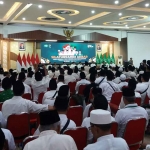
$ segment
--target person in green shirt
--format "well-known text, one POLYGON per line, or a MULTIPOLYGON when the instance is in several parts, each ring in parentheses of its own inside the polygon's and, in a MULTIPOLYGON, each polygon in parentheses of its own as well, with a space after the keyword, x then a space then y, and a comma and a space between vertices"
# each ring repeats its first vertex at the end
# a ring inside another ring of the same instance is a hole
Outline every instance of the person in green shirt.
POLYGON ((2 82, 2 87, 4 90, 4 91, 0 93, 0 102, 4 102, 5 101, 12 98, 14 95, 12 90, 11 89, 12 86, 10 78, 7 77, 3 79, 2 82))

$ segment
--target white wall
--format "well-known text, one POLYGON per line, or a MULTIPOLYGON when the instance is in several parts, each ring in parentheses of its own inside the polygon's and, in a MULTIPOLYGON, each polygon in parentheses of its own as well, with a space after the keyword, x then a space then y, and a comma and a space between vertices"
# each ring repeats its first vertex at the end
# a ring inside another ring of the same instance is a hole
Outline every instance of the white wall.
POLYGON ((128 46, 128 61, 132 56, 134 64, 137 67, 139 67, 140 61, 141 63, 143 59, 145 59, 150 60, 150 34, 146 33, 129 33, 127 34, 128 46))

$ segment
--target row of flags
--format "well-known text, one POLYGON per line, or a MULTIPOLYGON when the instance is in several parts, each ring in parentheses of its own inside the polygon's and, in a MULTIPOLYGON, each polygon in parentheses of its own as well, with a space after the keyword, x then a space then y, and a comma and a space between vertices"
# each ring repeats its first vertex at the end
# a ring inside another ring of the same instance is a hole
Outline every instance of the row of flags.
POLYGON ((33 53, 30 57, 29 52, 27 56, 26 57, 25 52, 22 57, 22 59, 20 53, 19 52, 17 59, 17 71, 20 72, 21 70, 21 68, 25 68, 26 69, 35 64, 39 64, 40 62, 40 60, 38 54, 34 55, 33 53))
POLYGON ((103 56, 102 54, 100 55, 97 54, 96 59, 96 63, 98 64, 102 64, 103 62, 104 61, 108 63, 109 65, 111 62, 115 64, 115 58, 113 53, 111 58, 109 53, 107 57, 105 52, 105 54, 103 56))

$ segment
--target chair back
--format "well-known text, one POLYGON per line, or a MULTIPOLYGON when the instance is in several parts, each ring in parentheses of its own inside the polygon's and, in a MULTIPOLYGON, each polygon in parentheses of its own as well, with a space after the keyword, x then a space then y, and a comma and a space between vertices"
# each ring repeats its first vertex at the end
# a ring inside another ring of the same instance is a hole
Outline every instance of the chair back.
POLYGON ((78 94, 80 95, 84 95, 83 92, 85 88, 87 85, 80 85, 79 88, 78 94))
POLYGON ((138 148, 136 149, 140 148, 139 147, 138 147, 140 143, 143 142, 144 137, 145 133, 146 123, 146 119, 144 118, 139 118, 141 119, 132 120, 128 121, 123 137, 126 141, 129 147, 135 147, 137 146, 138 148))
POLYGON ((30 133, 29 120, 29 114, 25 113, 20 113, 22 114, 13 114, 8 117, 7 122, 7 129, 10 130, 10 131, 14 137, 16 143, 21 143, 25 137, 26 139, 27 135, 28 137, 30 133))
POLYGON ((70 106, 76 106, 76 101, 71 97, 70 96, 69 105, 70 106))
POLYGON ((149 101, 150 99, 146 93, 146 96, 144 102, 145 105, 149 105, 149 101))
POLYGON ((68 109, 67 113, 67 117, 72 120, 76 123, 76 126, 81 126, 83 118, 83 110, 82 106, 78 105, 79 106, 72 106, 68 109))
POLYGON ((66 130, 64 133, 64 134, 69 135, 73 138, 76 144, 78 150, 82 150, 86 147, 87 143, 87 128, 83 127, 76 127, 78 128, 66 130))
POLYGON ((26 93, 22 95, 22 98, 29 100, 31 100, 31 94, 30 93, 26 93))
POLYGON ((76 92, 75 91, 76 82, 69 82, 68 85, 70 89, 70 92, 71 94, 76 92))
POLYGON ((29 142, 30 142, 38 138, 40 136, 30 136, 26 137, 23 141, 23 147, 29 142))
POLYGON ((42 104, 42 100, 45 93, 43 92, 39 94, 38 99, 38 103, 41 104, 42 104))
POLYGON ((93 88, 90 89, 89 97, 89 101, 93 99, 93 95, 92 92, 93 88))
POLYGON ((2 109, 3 102, 0 102, 0 112, 2 109))
POLYGON ((136 99, 135 97, 135 103, 137 103, 139 107, 140 105, 141 107, 141 98, 137 97, 136 99))
POLYGON ((118 123, 116 122, 112 122, 111 129, 111 134, 112 134, 115 136, 113 137, 117 137, 118 127, 118 123))
POLYGON ((118 106, 120 105, 121 100, 122 96, 122 92, 116 92, 114 93, 113 93, 110 103, 114 104, 118 106))

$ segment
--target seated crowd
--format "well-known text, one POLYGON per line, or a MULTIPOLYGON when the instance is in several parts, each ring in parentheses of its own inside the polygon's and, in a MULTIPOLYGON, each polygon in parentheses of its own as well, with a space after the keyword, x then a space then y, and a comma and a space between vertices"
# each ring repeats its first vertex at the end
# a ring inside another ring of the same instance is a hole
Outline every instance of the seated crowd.
MULTIPOLYGON (((64 63, 61 65, 51 65, 40 67, 42 66, 35 65, 33 70, 31 67, 26 70, 22 68, 20 74, 15 70, 11 69, 7 72, 0 71, 0 76, 1 80, 0 85, 0 150, 14 150, 19 147, 23 148, 25 150, 54 150, 100 150, 129 150, 131 146, 126 139, 125 134, 130 120, 136 120, 144 118, 145 122, 144 130, 146 133, 150 133, 150 125, 149 121, 150 117, 150 106, 149 102, 150 96, 150 61, 143 60, 138 69, 131 64, 125 67, 113 64, 107 65, 105 62, 100 66, 93 63, 90 66, 86 61, 84 65, 80 63, 78 65, 73 62, 70 66, 64 63), (18 143, 13 131, 9 130, 8 125, 11 116, 24 114, 22 113, 26 113, 30 115, 37 114, 38 117, 34 118, 36 121, 31 124, 31 119, 29 116, 29 125, 30 131, 28 135, 25 135, 24 140, 18 143), (82 138, 82 131, 79 135, 75 133, 78 129, 83 129, 86 133, 82 138), (26 143, 23 143, 30 134, 33 136, 33 140, 26 143), (117 123, 116 132, 116 136, 112 131, 113 123, 117 123), (85 144, 80 142, 80 135, 82 140, 85 139, 85 144), (79 116, 80 109, 82 112, 79 116), (148 104, 146 101, 148 98, 148 104), (71 134, 73 131, 75 134, 71 134)), ((132 144, 138 145, 138 148, 150 150, 150 143, 141 143, 142 140, 132 144)), ((140 127, 139 130, 143 130, 140 127)))

